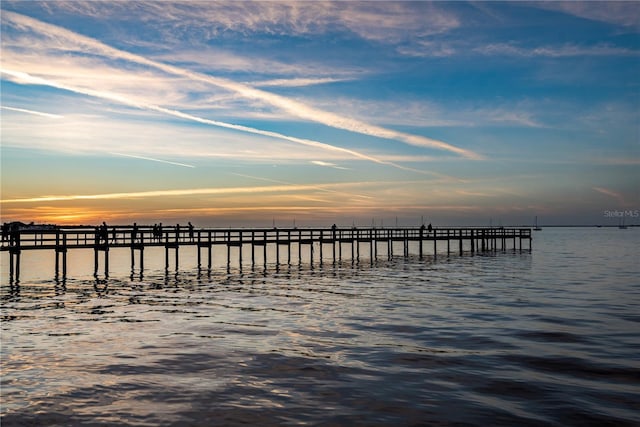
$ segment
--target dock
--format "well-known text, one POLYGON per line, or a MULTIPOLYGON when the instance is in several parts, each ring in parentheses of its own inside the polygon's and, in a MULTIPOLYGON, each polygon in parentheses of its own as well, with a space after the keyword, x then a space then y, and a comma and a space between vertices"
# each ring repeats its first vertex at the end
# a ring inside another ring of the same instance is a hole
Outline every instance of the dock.
POLYGON ((362 244, 368 251, 368 257, 372 262, 378 258, 379 246, 385 247, 384 254, 389 258, 394 257, 394 249, 402 244, 402 256, 408 257, 410 253, 410 243, 417 247, 418 255, 422 258, 425 254, 425 246, 431 256, 438 256, 438 245, 446 245, 446 255, 456 252, 460 254, 503 250, 523 250, 523 240, 528 243, 524 250, 531 250, 531 228, 480 227, 428 228, 424 226, 416 227, 378 227, 280 228, 196 228, 184 226, 126 226, 82 227, 32 226, 17 227, 2 235, 0 251, 9 253, 9 282, 19 281, 20 271, 20 256, 23 251, 44 250, 55 252, 55 275, 66 278, 67 266, 67 254, 68 250, 83 249, 94 250, 94 273, 98 276, 99 258, 103 257, 104 276, 109 276, 109 250, 116 248, 129 248, 131 255, 131 267, 133 271, 138 258, 140 270, 144 269, 144 249, 151 247, 163 247, 165 254, 165 269, 169 269, 171 259, 178 271, 180 247, 197 246, 197 268, 201 269, 206 256, 206 268, 211 270, 213 249, 226 251, 227 267, 232 263, 232 248, 236 248, 238 264, 242 267, 244 246, 251 246, 251 265, 258 263, 267 264, 267 246, 275 248, 277 266, 280 262, 285 252, 288 265, 294 256, 302 263, 303 252, 309 255, 310 264, 330 260, 334 263, 349 255, 351 260, 360 260, 362 244))

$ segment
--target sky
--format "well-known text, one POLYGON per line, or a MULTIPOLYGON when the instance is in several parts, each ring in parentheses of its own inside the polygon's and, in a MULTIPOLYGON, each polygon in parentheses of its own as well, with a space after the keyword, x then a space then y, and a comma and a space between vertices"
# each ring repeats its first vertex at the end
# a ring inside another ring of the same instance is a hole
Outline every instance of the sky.
POLYGON ((406 225, 532 225, 536 216, 541 224, 597 224, 640 223, 640 2, 505 2, 299 1, 295 2, 99 1, 1 1, 1 11, 1 146, 1 221, 71 224, 192 223, 197 226, 237 226, 406 225))

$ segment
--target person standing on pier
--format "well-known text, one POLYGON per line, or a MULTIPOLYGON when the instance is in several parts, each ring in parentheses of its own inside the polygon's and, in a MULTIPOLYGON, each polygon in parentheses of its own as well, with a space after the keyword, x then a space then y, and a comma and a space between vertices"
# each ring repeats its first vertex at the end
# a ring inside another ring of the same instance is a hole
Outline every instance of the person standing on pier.
POLYGON ((433 227, 432 227, 431 223, 429 223, 427 229, 427 230, 429 234, 433 231, 433 227))
POLYGON ((108 228, 106 222, 103 221, 102 225, 100 227, 100 240, 102 240, 106 245, 108 242, 108 228))
POLYGON ((2 241, 4 241, 8 240, 9 234, 9 227, 10 227, 9 223, 4 222, 2 226, 2 241))
POLYGON ((192 243, 194 239, 194 227, 191 222, 188 222, 188 226, 189 238, 192 243))
POLYGON ((132 232, 132 243, 135 243, 137 239, 138 229, 137 223, 134 222, 132 232))

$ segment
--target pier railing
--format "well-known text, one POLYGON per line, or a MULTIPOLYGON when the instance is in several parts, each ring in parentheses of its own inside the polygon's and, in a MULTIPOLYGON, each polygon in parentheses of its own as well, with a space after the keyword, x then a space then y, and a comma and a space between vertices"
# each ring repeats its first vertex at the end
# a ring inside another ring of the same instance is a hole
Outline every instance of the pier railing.
POLYGON ((320 242, 324 243, 357 241, 364 242, 389 240, 398 241, 477 239, 531 239, 531 228, 435 228, 430 231, 418 227, 386 228, 289 228, 231 229, 211 228, 195 229, 168 227, 158 231, 151 227, 118 226, 108 228, 107 235, 101 235, 101 231, 91 227, 75 227, 51 229, 21 229, 2 237, 0 244, 0 251, 69 248, 93 248, 97 246, 122 247, 129 247, 133 245, 158 246, 178 243, 182 245, 213 244, 229 244, 233 246, 240 244, 279 244, 320 242))
POLYGON ((25 250, 53 250, 56 254, 56 275, 62 258, 63 277, 66 273, 66 252, 72 249, 93 249, 95 253, 95 265, 97 274, 99 252, 104 252, 105 275, 108 273, 108 253, 111 248, 130 248, 132 269, 135 263, 134 251, 139 251, 141 269, 144 261, 143 252, 146 247, 165 247, 165 267, 169 267, 169 251, 174 249, 176 269, 178 264, 178 249, 183 246, 197 246, 198 268, 202 263, 201 249, 207 249, 207 267, 211 269, 212 247, 217 246, 227 246, 227 264, 231 258, 231 247, 239 247, 239 261, 242 265, 242 246, 251 245, 251 263, 256 263, 255 246, 263 247, 263 261, 267 264, 267 245, 276 246, 276 263, 280 263, 280 246, 287 246, 287 261, 291 262, 291 246, 297 247, 299 260, 302 260, 302 247, 308 245, 312 264, 314 255, 314 245, 319 247, 319 261, 324 260, 323 247, 328 244, 332 246, 331 256, 334 262, 338 256, 341 260, 343 244, 351 244, 351 259, 360 258, 360 243, 368 243, 370 259, 376 259, 379 243, 387 244, 387 256, 393 256, 394 242, 403 242, 403 256, 409 256, 409 242, 418 242, 419 256, 424 256, 424 242, 433 242, 433 256, 437 254, 438 242, 446 242, 447 254, 451 253, 452 244, 458 243, 458 250, 462 255, 465 245, 470 252, 506 249, 511 241, 513 249, 522 249, 522 240, 528 241, 528 250, 531 250, 531 228, 478 227, 442 228, 412 227, 379 227, 283 228, 196 228, 185 226, 128 226, 79 227, 23 226, 3 231, 0 250, 10 252, 10 276, 18 278, 21 252, 25 250))

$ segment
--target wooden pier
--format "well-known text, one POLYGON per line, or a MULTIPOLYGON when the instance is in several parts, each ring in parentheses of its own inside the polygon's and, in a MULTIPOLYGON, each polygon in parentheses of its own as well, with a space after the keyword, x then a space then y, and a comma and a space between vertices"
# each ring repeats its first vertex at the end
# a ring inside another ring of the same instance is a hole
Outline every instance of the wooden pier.
POLYGON ((25 226, 14 229, 2 236, 0 251, 10 252, 9 269, 10 282, 19 281, 21 252, 29 250, 47 250, 55 252, 55 275, 66 278, 67 266, 67 251, 74 249, 94 249, 94 274, 98 276, 99 258, 103 256, 104 275, 109 276, 109 250, 115 248, 129 248, 131 255, 131 268, 134 270, 136 258, 139 258, 139 268, 144 270, 144 249, 150 247, 165 247, 165 267, 168 271, 172 257, 177 271, 179 263, 179 248, 187 246, 197 246, 197 268, 203 268, 203 251, 206 258, 206 268, 211 270, 213 247, 222 247, 226 252, 227 266, 231 264, 232 248, 238 248, 238 264, 242 266, 243 247, 251 245, 251 266, 259 262, 267 266, 267 246, 274 248, 276 253, 275 263, 280 265, 281 251, 286 251, 286 260, 289 265, 296 250, 299 263, 303 261, 303 251, 308 253, 311 264, 329 259, 335 262, 343 259, 343 246, 347 245, 351 261, 360 260, 362 243, 367 245, 371 262, 377 259, 380 245, 386 248, 383 252, 389 258, 394 257, 394 246, 402 242, 402 256, 409 256, 411 243, 416 246, 420 257, 425 256, 425 244, 434 248, 428 251, 431 256, 438 256, 438 245, 446 245, 446 253, 482 252, 512 249, 523 250, 522 241, 528 241, 527 250, 531 250, 531 228, 482 227, 448 228, 407 227, 379 228, 342 227, 318 228, 246 228, 238 229, 204 228, 196 229, 184 226, 165 226, 161 228, 153 226, 63 227, 48 227, 42 228, 25 226), (256 247, 261 248, 262 256, 256 259, 256 247))

